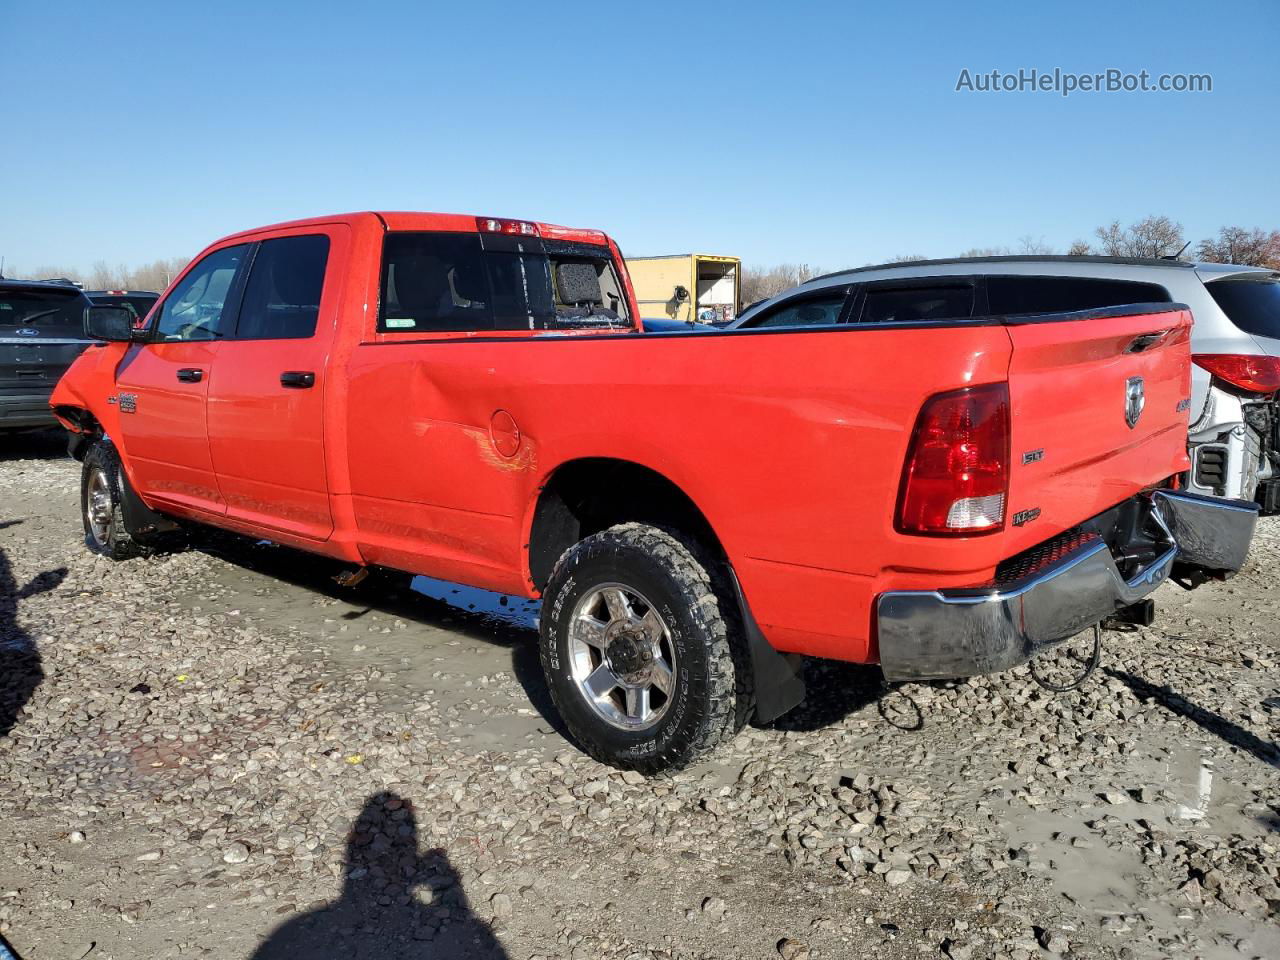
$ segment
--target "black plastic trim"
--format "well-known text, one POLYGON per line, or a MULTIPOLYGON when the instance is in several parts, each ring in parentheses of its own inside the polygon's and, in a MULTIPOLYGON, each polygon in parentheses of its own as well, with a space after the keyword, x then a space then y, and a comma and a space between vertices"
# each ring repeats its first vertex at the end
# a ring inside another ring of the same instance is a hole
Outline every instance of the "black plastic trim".
MULTIPOLYGON (((898 323, 840 323, 822 326, 758 328, 710 329, 696 333, 700 343, 708 338, 749 336, 846 334, 889 329, 931 329, 961 327, 1016 326, 1038 323, 1067 322, 1171 312, 1191 309, 1180 302, 1156 304, 1133 304, 1078 312, 1011 316, 992 316, 898 323)), ((564 342, 568 340, 635 342, 689 337, 693 334, 681 331, 645 332, 641 329, 617 328, 606 334, 585 334, 559 330, 539 331, 535 336, 487 336, 483 330, 477 336, 459 337, 430 337, 362 342, 360 346, 384 346, 421 343, 446 344, 509 342, 564 342)))
POLYGON ((801 703, 807 694, 803 674, 803 657, 793 654, 785 654, 775 649, 764 636, 750 609, 735 572, 729 567, 730 577, 738 604, 751 658, 754 683, 755 704, 754 713, 757 722, 767 723, 780 717, 801 703))
POLYGON ((148 507, 135 492, 125 472, 121 468, 119 478, 119 487, 121 502, 121 511, 126 530, 133 534, 145 534, 155 532, 165 532, 178 529, 178 525, 172 520, 148 507))

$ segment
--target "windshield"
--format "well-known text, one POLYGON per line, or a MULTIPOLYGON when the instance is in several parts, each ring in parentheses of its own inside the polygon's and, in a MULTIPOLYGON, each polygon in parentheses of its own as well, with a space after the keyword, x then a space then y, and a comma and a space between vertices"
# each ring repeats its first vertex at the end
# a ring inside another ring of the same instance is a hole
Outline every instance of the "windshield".
POLYGON ((1213 281, 1205 285, 1215 301, 1233 323, 1240 329, 1253 335, 1280 340, 1280 278, 1274 275, 1267 275, 1265 279, 1244 279, 1236 278, 1213 281))
POLYGON ((84 301, 81 294, 74 290, 38 290, 23 289, 19 290, 0 290, 0 327, 11 328, 40 328, 46 332, 51 327, 65 327, 78 332, 82 329, 84 301))

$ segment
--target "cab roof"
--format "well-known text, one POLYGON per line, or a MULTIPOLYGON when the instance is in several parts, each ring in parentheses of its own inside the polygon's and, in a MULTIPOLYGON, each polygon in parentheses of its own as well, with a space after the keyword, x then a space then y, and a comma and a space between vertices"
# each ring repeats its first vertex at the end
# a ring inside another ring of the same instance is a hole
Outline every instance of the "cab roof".
POLYGON ((485 214, 476 215, 409 211, 362 211, 288 221, 237 232, 224 238, 228 240, 275 230, 343 223, 354 224, 375 220, 387 231, 400 231, 479 232, 478 221, 488 219, 511 220, 534 224, 542 237, 590 244, 607 245, 610 239, 603 231, 570 227, 539 221, 485 214))

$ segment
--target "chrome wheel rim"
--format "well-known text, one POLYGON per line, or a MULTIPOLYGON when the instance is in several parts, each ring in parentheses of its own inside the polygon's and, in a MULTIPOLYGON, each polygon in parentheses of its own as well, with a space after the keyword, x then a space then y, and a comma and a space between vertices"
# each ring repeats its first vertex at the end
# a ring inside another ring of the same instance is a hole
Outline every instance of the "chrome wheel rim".
POLYGON ((95 467, 91 470, 88 482, 86 505, 86 516, 91 534, 97 543, 106 544, 113 518, 113 505, 108 477, 100 468, 95 467))
POLYGON ((618 583, 607 583, 592 588, 576 603, 569 625, 569 652, 571 672, 579 693, 598 716, 613 727, 634 732, 651 728, 664 716, 674 697, 678 665, 670 631, 652 603, 635 589, 618 583))

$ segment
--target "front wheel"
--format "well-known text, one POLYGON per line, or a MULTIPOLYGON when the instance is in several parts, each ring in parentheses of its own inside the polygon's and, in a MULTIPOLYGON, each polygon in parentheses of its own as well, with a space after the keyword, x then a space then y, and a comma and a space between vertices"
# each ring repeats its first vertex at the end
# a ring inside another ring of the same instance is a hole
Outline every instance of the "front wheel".
POLYGON ((698 558, 695 547, 669 531, 629 522, 588 537, 566 552, 555 566, 545 592, 540 626, 542 666, 554 701, 570 732, 590 755, 609 765, 651 774, 682 767, 706 755, 736 731, 743 667, 729 625, 737 622, 724 604, 733 602, 716 589, 707 565, 698 558))
POLYGON ((86 545, 90 550, 115 560, 123 560, 142 555, 148 547, 132 535, 125 524, 122 506, 122 485, 128 482, 122 471, 118 455, 110 442, 100 441, 90 447, 83 460, 81 502, 86 545))

